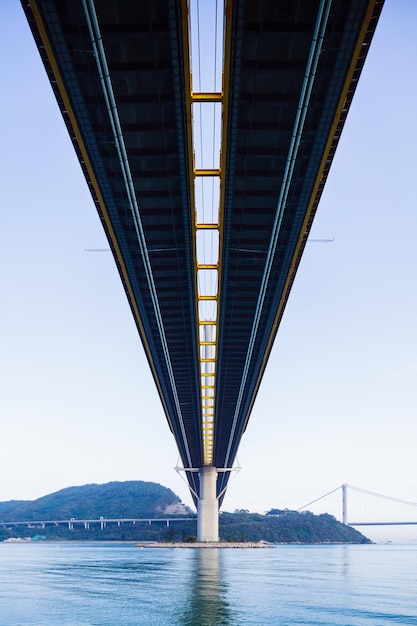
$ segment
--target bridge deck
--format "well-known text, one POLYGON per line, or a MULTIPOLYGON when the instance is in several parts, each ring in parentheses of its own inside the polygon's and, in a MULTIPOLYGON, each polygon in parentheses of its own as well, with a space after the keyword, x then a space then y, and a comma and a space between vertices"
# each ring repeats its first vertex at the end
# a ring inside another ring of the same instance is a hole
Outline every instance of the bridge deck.
MULTIPOLYGON (((219 173, 221 185, 218 219, 219 255, 210 271, 216 273, 214 337, 212 354, 213 396, 207 391, 209 409, 205 409, 202 371, 203 327, 199 312, 198 262, 192 127, 193 104, 191 90, 187 2, 178 0, 144 0, 137 4, 123 0, 32 0, 22 3, 115 258, 170 427, 173 432, 185 467, 199 468, 208 463, 223 469, 232 466, 275 338, 382 5, 380 0, 299 0, 295 2, 264 0, 226 2, 223 91, 215 96, 222 106, 222 152, 219 173)), ((229 472, 218 474, 217 494, 226 488, 229 472)), ((197 475, 188 473, 190 486, 196 496, 200 493, 197 475)))

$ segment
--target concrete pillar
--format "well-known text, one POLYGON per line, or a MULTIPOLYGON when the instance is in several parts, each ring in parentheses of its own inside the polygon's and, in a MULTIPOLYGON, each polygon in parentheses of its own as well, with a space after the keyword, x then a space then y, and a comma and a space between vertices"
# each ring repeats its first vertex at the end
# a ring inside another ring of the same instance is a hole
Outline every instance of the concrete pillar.
POLYGON ((198 502, 197 535, 197 541, 203 541, 215 542, 219 541, 219 512, 218 501, 216 495, 216 491, 217 471, 215 467, 208 466, 200 468, 199 472, 200 488, 200 498, 198 502))

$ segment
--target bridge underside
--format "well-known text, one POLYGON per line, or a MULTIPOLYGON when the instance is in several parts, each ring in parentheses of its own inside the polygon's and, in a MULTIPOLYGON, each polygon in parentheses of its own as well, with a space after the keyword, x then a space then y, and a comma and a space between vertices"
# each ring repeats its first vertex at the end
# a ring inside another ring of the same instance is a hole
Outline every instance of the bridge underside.
MULTIPOLYGON (((382 5, 380 0, 294 0, 239 0, 225 3, 222 88, 212 95, 193 93, 190 75, 190 25, 186 0, 31 0, 22 2, 59 105, 110 244, 161 399, 170 429, 173 433, 185 468, 230 468, 234 462, 285 307, 382 5), (221 105, 221 161, 212 172, 196 172, 192 120, 197 100, 221 105), (200 227, 195 195, 198 175, 220 181, 220 193, 216 219, 200 227), (199 230, 216 231, 218 255, 211 265, 198 260, 199 230), (203 296, 199 287, 199 272, 211 271, 215 278, 215 293, 203 296), (199 309, 205 300, 215 303, 214 319, 203 320, 199 309)), ((197 472, 186 473, 195 500, 201 495, 197 472)), ((216 492, 221 501, 230 473, 218 473, 216 492)))

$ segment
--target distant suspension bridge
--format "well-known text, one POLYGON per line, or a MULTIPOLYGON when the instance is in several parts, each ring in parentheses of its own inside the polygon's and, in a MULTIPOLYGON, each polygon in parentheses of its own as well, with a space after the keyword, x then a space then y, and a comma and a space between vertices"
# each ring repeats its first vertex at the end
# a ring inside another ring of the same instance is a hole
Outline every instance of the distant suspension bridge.
POLYGON ((347 484, 343 484, 299 508, 298 511, 302 511, 322 500, 340 492, 341 492, 342 516, 343 523, 349 526, 374 526, 397 525, 417 525, 417 502, 409 501, 377 493, 347 484))

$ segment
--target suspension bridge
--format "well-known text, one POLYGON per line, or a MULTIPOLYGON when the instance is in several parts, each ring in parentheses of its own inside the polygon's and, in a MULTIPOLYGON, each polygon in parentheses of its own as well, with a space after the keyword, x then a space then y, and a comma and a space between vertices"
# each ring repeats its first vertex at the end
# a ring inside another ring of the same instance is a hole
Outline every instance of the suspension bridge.
POLYGON ((347 484, 343 484, 301 507, 298 511, 306 510, 319 502, 329 501, 330 496, 339 496, 342 523, 351 526, 390 526, 417 525, 417 503, 377 493, 347 484))
POLYGON ((109 243, 182 464, 198 513, 198 539, 218 541, 218 513, 302 256, 330 168, 382 8, 383 0, 230 0, 201 3, 197 0, 22 0, 22 5, 109 243))

